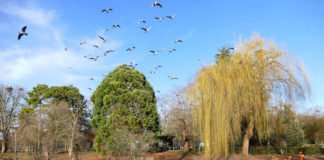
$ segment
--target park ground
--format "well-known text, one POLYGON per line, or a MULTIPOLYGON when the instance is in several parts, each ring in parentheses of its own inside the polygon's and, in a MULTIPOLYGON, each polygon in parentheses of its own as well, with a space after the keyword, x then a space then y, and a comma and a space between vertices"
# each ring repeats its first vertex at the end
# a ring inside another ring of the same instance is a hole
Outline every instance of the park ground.
MULTIPOLYGON (((145 155, 143 160, 211 160, 215 159, 215 160, 219 159, 221 160, 226 158, 213 158, 207 157, 202 154, 193 153, 178 151, 168 151, 166 152, 157 153, 149 154, 145 155)), ((125 157, 117 157, 109 155, 105 156, 103 156, 93 152, 80 152, 78 158, 80 160, 129 160, 129 158, 125 157)), ((277 158, 277 160, 283 160, 287 158, 287 156, 275 155, 252 155, 248 157, 243 157, 239 155, 232 155, 227 159, 232 160, 270 160, 274 158, 277 158)), ((324 155, 305 155, 303 160, 324 160, 324 155)), ((63 154, 57 154, 52 156, 51 160, 66 160, 70 159, 66 153, 61 153, 63 154)), ((0 153, 0 160, 14 160, 14 157, 12 153, 9 153, 4 155, 0 153)), ((18 160, 28 160, 32 158, 25 156, 21 154, 18 155, 18 160)), ((292 155, 292 160, 299 160, 298 155, 292 155)))

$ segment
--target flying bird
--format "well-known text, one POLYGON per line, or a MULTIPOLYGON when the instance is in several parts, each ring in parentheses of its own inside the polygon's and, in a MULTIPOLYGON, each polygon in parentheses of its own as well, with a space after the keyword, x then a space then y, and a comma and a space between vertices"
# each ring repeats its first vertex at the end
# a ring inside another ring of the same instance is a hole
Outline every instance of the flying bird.
POLYGON ((126 51, 128 52, 133 50, 137 47, 132 46, 134 47, 127 48, 126 51))
POLYGON ((165 16, 171 20, 173 20, 175 18, 175 14, 171 15, 173 16, 165 16))
POLYGON ((169 79, 173 80, 177 80, 178 78, 179 77, 168 76, 169 79))
POLYGON ((105 56, 110 53, 114 52, 114 50, 108 50, 104 53, 104 57, 105 56))
POLYGON ((154 19, 155 19, 159 22, 163 22, 161 21, 165 18, 163 17, 154 17, 154 19))
POLYGON ((118 24, 114 24, 113 23, 112 28, 120 28, 122 27, 118 24))
POLYGON ((80 42, 80 45, 82 45, 86 44, 86 41, 82 41, 84 42, 80 42))
POLYGON ((158 7, 163 8, 161 4, 162 3, 160 3, 156 1, 154 2, 153 2, 152 6, 154 7, 158 7))
POLYGON ((104 10, 103 8, 101 12, 104 13, 104 12, 108 13, 114 10, 111 8, 104 8, 104 10))
POLYGON ((153 55, 157 55, 159 51, 155 50, 150 50, 149 52, 153 54, 153 55))
POLYGON ((134 69, 138 64, 135 62, 130 62, 130 64, 128 66, 134 69))
POLYGON ((104 37, 97 35, 103 42, 106 42, 106 39, 104 37))
POLYGON ((108 32, 110 30, 107 28, 103 30, 103 33, 108 32))
POLYGON ((173 48, 169 50, 169 54, 170 53, 177 51, 177 49, 175 48, 173 48))
POLYGON ((176 39, 174 43, 182 43, 183 41, 179 39, 177 39, 177 41, 176 39))
POLYGON ((101 47, 97 45, 94 45, 92 46, 99 49, 101 47))
POLYGON ((88 79, 91 80, 93 81, 95 79, 92 77, 88 79))
POLYGON ((142 27, 141 29, 146 33, 150 31, 151 27, 147 28, 142 27))
POLYGON ((155 74, 157 72, 153 71, 150 71, 150 74, 155 74))
POLYGON ((98 56, 94 57, 90 57, 89 59, 91 60, 98 61, 96 60, 100 57, 98 56))
POLYGON ((155 67, 156 70, 163 67, 161 66, 163 65, 159 65, 155 67))
POLYGON ((93 88, 89 88, 87 89, 91 91, 92 89, 93 88))
POLYGON ((141 19, 140 21, 139 19, 139 24, 145 23, 147 22, 143 19, 141 19))
POLYGON ((20 40, 22 36, 25 36, 23 35, 27 36, 29 34, 27 33, 26 32, 27 26, 26 26, 22 27, 22 28, 18 35, 18 40, 20 40))

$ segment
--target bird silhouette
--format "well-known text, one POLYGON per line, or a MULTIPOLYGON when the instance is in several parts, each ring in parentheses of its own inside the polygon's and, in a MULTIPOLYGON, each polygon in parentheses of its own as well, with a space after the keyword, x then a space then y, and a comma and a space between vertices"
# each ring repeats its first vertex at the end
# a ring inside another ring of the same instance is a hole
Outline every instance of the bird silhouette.
POLYGON ((177 49, 175 48, 173 48, 169 50, 169 54, 170 53, 177 51, 177 49))
POLYGON ((92 46, 99 49, 101 47, 97 45, 94 45, 92 46))
POLYGON ((101 10, 101 13, 105 13, 103 12, 108 13, 114 10, 111 8, 105 8, 101 10))
POLYGON ((95 79, 92 77, 88 79, 91 80, 93 81, 95 79))
POLYGON ((171 15, 173 16, 166 16, 168 19, 173 20, 175 18, 175 14, 171 15))
POLYGON ((159 51, 155 50, 150 50, 149 52, 153 54, 153 55, 157 55, 159 51))
POLYGON ((82 41, 84 42, 80 42, 80 45, 82 45, 86 44, 86 41, 82 41))
POLYGON ((27 26, 26 26, 22 27, 22 28, 18 35, 18 40, 20 40, 22 36, 25 36, 23 35, 27 36, 29 34, 27 33, 26 32, 27 26))
POLYGON ((130 64, 128 66, 134 69, 138 64, 135 62, 130 62, 130 64))
POLYGON ((140 19, 142 20, 139 20, 138 24, 139 22, 139 24, 146 23, 146 21, 144 19, 140 19))
POLYGON ((179 77, 168 76, 169 79, 173 80, 177 80, 178 78, 179 77))
POLYGON ((182 43, 183 41, 179 39, 177 39, 177 41, 176 39, 174 43, 182 43))
POLYGON ((165 17, 154 17, 154 20, 155 18, 158 22, 162 22, 165 17))
POLYGON ((90 60, 98 61, 96 60, 100 57, 98 56, 94 57, 89 57, 89 61, 90 60))
POLYGON ((106 38, 105 38, 101 36, 97 35, 103 42, 106 42, 106 38))
POLYGON ((109 29, 107 27, 105 30, 104 28, 102 32, 104 33, 109 31, 109 29))
POLYGON ((120 28, 122 27, 118 24, 114 24, 113 23, 112 28, 117 28, 115 29, 120 28))
POLYGON ((132 46, 134 47, 127 48, 126 51, 129 52, 135 49, 137 47, 132 46))
POLYGON ((68 49, 66 48, 63 49, 66 51, 68 51, 68 49))
POLYGON ((156 1, 154 2, 153 2, 152 6, 154 7, 158 7, 163 8, 161 4, 162 3, 160 3, 156 1))
POLYGON ((142 27, 141 29, 146 33, 150 31, 151 27, 146 28, 142 27))
POLYGON ((154 68, 157 70, 160 68, 162 68, 162 65, 159 65, 154 68))
POLYGON ((155 74, 157 72, 153 71, 150 71, 150 74, 155 74))
POLYGON ((104 53, 104 57, 105 56, 110 53, 115 52, 114 50, 108 50, 104 53))

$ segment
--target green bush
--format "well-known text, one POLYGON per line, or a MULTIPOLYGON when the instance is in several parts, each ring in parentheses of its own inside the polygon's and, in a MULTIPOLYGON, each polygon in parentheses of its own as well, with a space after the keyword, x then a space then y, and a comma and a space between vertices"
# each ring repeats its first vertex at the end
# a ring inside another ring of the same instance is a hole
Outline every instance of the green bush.
MULTIPOLYGON (((324 146, 316 146, 298 147, 291 147, 281 148, 277 147, 257 146, 253 146, 249 148, 249 153, 252 154, 273 154, 294 155, 298 155, 300 151, 302 151, 304 155, 315 155, 324 154, 324 146)), ((236 147, 232 149, 233 154, 234 153, 238 153, 237 154, 241 153, 241 147, 236 147)))
POLYGON ((306 155, 315 155, 324 154, 324 148, 319 146, 311 146, 309 147, 304 147, 302 148, 302 152, 306 155))

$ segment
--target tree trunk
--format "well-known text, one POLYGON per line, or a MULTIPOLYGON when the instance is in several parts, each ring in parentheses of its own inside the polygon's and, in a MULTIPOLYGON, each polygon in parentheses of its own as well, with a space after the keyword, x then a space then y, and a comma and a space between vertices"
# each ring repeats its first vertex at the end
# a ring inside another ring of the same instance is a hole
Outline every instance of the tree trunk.
POLYGON ((72 157, 73 153, 74 143, 75 131, 75 127, 76 129, 78 117, 77 116, 73 123, 71 137, 70 143, 68 151, 69 152, 69 156, 72 157))
POLYGON ((2 144, 2 148, 1 152, 3 153, 7 152, 8 146, 8 136, 2 132, 3 137, 2 144))
POLYGON ((254 135, 253 134, 254 125, 252 120, 250 120, 244 136, 243 139, 242 154, 244 156, 248 156, 249 152, 249 142, 250 138, 254 135))
POLYGON ((186 133, 184 130, 182 134, 183 138, 183 149, 184 151, 188 151, 189 150, 189 146, 188 142, 186 138, 186 133))

